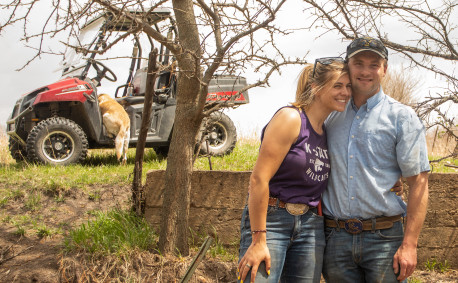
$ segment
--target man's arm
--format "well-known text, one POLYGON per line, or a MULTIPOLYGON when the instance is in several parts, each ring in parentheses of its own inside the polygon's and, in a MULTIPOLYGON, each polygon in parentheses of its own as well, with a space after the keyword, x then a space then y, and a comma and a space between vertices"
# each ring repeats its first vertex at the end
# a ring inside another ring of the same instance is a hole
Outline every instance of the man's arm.
POLYGON ((393 259, 393 266, 395 274, 399 274, 397 279, 400 281, 404 280, 414 272, 417 262, 417 247, 419 235, 425 218, 427 208, 428 196, 428 172, 419 173, 421 174, 406 178, 409 186, 409 191, 407 207, 407 213, 405 230, 403 242, 396 253, 393 259))

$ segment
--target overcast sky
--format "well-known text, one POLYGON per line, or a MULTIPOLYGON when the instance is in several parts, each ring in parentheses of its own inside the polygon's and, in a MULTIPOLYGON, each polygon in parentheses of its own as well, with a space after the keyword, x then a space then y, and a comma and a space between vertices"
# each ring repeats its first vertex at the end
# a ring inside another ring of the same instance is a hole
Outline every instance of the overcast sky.
MULTIPOLYGON (((0 38, 0 52, 1 56, 0 73, 0 81, 3 90, 0 96, 3 100, 0 104, 0 124, 4 127, 16 101, 21 95, 37 88, 57 81, 60 77, 60 71, 56 71, 62 58, 58 56, 45 55, 40 59, 36 60, 23 70, 19 72, 15 71, 31 58, 35 52, 23 46, 19 39, 22 34, 20 25, 5 29, 0 38)), ((282 69, 282 76, 275 75, 271 79, 270 87, 252 89, 249 93, 250 103, 229 111, 229 115, 234 121, 240 134, 245 135, 259 134, 260 130, 269 120, 278 108, 294 100, 297 77, 301 67, 288 67, 282 69)), ((298 31, 284 39, 283 45, 287 48, 290 57, 300 57, 310 51, 307 57, 308 61, 313 63, 316 58, 328 56, 338 56, 344 53, 348 41, 342 42, 337 37, 330 33, 323 37, 316 39, 316 35, 303 31, 298 31)), ((301 22, 304 18, 304 13, 299 9, 301 1, 296 0, 287 2, 281 17, 279 23, 289 24, 293 22, 301 22)), ((405 62, 397 56, 390 56, 390 68, 399 66, 405 62)), ((434 79, 421 72, 422 80, 427 82, 423 88, 423 95, 427 94, 429 87, 428 82, 434 79)), ((255 76, 247 72, 245 75, 250 83, 255 76)), ((118 84, 124 84, 124 79, 118 79, 118 84)), ((3 23, 4 18, 0 12, 0 19, 3 23)), ((60 46, 57 41, 55 46, 60 46)))

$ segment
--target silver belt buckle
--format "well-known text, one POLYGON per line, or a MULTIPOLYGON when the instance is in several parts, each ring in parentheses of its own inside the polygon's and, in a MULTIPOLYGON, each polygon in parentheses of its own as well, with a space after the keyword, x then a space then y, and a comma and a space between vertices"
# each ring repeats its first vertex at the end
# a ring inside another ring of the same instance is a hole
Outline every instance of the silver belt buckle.
POLYGON ((304 214, 309 210, 309 206, 305 204, 287 203, 286 204, 286 209, 291 215, 295 215, 295 216, 304 214))

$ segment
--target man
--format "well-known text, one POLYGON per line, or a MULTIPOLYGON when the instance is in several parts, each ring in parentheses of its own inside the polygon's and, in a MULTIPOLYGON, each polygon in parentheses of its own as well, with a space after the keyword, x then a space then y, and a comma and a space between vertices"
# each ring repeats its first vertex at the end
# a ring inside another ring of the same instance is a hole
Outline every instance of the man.
POLYGON ((428 161, 424 128, 420 120, 412 109, 398 102, 384 94, 380 84, 387 71, 388 51, 379 40, 368 37, 356 38, 347 48, 347 59, 352 87, 352 98, 345 111, 332 113, 326 123, 331 165, 331 172, 328 187, 323 196, 327 243, 324 259, 323 275, 328 282, 391 282, 403 281, 412 274, 416 267, 417 245, 419 234, 425 218, 428 195, 428 173, 430 169, 428 161), (389 192, 401 175, 406 178, 409 186, 408 206, 395 194, 389 192), (405 227, 402 226, 405 214, 405 227))

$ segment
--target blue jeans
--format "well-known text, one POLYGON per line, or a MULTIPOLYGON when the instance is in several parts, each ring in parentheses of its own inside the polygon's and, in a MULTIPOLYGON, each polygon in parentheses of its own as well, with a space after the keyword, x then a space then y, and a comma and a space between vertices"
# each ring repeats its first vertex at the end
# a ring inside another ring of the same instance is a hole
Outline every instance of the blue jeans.
POLYGON ((326 245, 323 268, 323 274, 326 282, 346 282, 350 283, 367 282, 373 283, 374 282, 398 282, 392 266, 393 264, 393 258, 403 239, 403 223, 400 221, 394 223, 393 228, 371 231, 363 231, 362 233, 354 235, 347 232, 343 229, 325 227, 326 245))
MULTIPOLYGON (((267 243, 271 258, 271 263, 270 276, 267 276, 264 261, 260 265, 255 280, 256 283, 265 282, 319 282, 321 277, 322 264, 325 245, 324 228, 324 217, 318 215, 310 210, 306 213, 302 215, 296 216, 291 215, 283 208, 268 206, 266 227, 267 231, 266 235, 267 243)), ((250 245, 252 240, 248 209, 246 206, 242 214, 241 227, 241 235, 239 255, 239 260, 243 257, 250 245)), ((249 273, 243 282, 250 282, 250 273, 249 273)))

